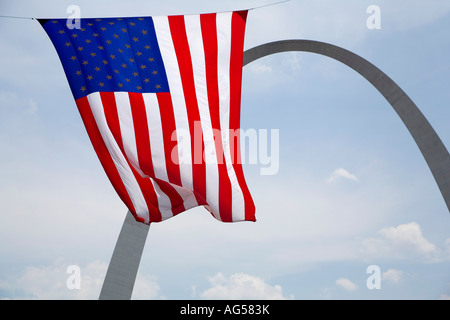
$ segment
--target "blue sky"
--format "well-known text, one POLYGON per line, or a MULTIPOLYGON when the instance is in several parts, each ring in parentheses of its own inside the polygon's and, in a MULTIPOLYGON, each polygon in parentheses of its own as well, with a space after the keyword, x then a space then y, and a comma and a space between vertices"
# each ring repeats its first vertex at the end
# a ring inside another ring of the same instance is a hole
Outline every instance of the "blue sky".
MULTIPOLYGON (((274 175, 260 175, 261 164, 245 164, 244 172, 256 205, 257 222, 226 224, 216 221, 202 208, 192 209, 172 219, 151 226, 132 299, 450 299, 450 214, 423 158, 409 133, 388 103, 367 81, 344 65, 325 57, 307 53, 282 53, 258 60, 244 67, 241 123, 244 129, 279 129, 279 172, 274 175), (367 267, 376 265, 380 267, 381 289, 369 290, 367 267)), ((0 299, 97 299, 109 261, 126 212, 105 175, 87 137, 56 53, 49 39, 36 21, 1 18, 0 23, 0 219, 0 299), (71 291, 66 285, 69 265, 78 265, 81 271, 81 289, 71 291)), ((392 78, 417 104, 446 145, 450 147, 450 94, 449 31, 450 25, 450 1, 331 1, 293 1, 250 11, 247 22, 245 49, 275 40, 306 39, 324 41, 349 49, 370 61, 392 78), (376 4, 381 9, 381 30, 367 29, 368 6, 376 4)), ((271 3, 267 1, 140 1, 43 1, 1 1, 0 15, 35 17, 66 17, 68 5, 79 5, 83 17, 154 15, 198 13, 251 8, 271 3)))

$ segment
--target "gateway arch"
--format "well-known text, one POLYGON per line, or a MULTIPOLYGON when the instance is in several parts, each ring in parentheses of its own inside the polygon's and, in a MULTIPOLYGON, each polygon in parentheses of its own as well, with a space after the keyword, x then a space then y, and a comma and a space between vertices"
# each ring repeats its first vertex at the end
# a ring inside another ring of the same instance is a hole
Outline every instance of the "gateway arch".
MULTIPOLYGON (((258 59, 272 54, 291 51, 299 51, 320 54, 336 60, 348 66, 357 72, 370 82, 387 100, 401 119, 409 131, 426 161, 439 188, 447 207, 450 212, 450 154, 435 131, 420 110, 399 86, 382 71, 366 60, 352 52, 337 46, 323 42, 308 40, 285 40, 268 43, 255 47, 244 52, 243 61, 244 66, 258 59)), ((118 299, 126 300, 131 298, 132 293, 141 257, 150 225, 145 225, 136 221, 130 212, 128 212, 118 238, 99 297, 101 300, 118 299)))
POLYGON ((416 105, 397 84, 382 71, 366 60, 352 52, 337 46, 323 42, 308 40, 284 40, 265 44, 255 47, 244 52, 243 63, 244 66, 262 57, 276 53, 292 51, 300 51, 314 53, 323 55, 341 62, 356 71, 371 83, 385 98, 393 108, 405 125, 415 141, 427 163, 438 186, 449 211, 450 211, 450 156, 448 151, 436 132, 416 105))

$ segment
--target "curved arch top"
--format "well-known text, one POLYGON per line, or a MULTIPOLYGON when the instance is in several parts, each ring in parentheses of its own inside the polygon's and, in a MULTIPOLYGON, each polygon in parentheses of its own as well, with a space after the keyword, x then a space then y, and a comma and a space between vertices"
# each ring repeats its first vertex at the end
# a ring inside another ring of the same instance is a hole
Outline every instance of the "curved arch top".
POLYGON ((284 40, 264 44, 245 51, 243 59, 243 66, 265 56, 276 53, 292 51, 300 51, 320 54, 334 59, 341 62, 356 71, 371 83, 387 100, 399 116, 409 131, 419 148, 429 167, 440 190, 449 211, 450 211, 450 156, 448 151, 435 131, 428 121, 416 105, 396 83, 383 72, 368 61, 352 52, 337 46, 323 42, 308 40, 284 40))
MULTIPOLYGON (((409 97, 405 94, 401 88, 384 73, 369 62, 352 52, 336 46, 322 42, 306 40, 286 40, 261 45, 244 52, 243 66, 262 57, 275 53, 291 51, 304 51, 324 55, 339 61, 352 68, 368 80, 388 101, 403 121, 422 153, 439 187, 450 212, 450 155, 437 134, 421 112, 409 97)), ((129 211, 126 217, 115 248, 100 295, 100 299, 130 299, 132 292, 142 252, 147 235, 149 226, 136 222, 129 211)))

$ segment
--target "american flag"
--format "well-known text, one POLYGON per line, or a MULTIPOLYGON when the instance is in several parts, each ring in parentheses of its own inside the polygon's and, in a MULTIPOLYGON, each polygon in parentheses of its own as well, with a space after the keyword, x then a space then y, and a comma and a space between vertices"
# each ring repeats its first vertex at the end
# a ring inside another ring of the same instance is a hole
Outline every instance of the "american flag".
POLYGON ((255 207, 244 178, 240 157, 240 143, 239 138, 243 48, 247 11, 175 16, 79 19, 79 28, 68 25, 66 19, 43 19, 39 21, 52 41, 60 59, 86 130, 104 170, 120 198, 138 221, 148 224, 165 220, 191 208, 203 205, 217 219, 224 222, 255 221, 255 207))

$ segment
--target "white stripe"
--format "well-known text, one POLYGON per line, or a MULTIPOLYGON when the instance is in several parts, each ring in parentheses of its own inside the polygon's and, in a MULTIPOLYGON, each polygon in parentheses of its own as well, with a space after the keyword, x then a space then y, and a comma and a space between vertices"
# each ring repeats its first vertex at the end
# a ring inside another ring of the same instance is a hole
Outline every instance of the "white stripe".
POLYGON ((146 112, 149 135, 151 150, 151 154, 154 172, 156 178, 161 180, 168 181, 168 176, 167 172, 165 155, 162 124, 161 121, 160 110, 158 101, 157 97, 155 93, 144 93, 143 98, 146 112))
POLYGON ((184 201, 184 206, 186 211, 187 210, 195 207, 199 205, 198 204, 194 194, 192 191, 184 187, 178 186, 174 184, 171 184, 175 189, 177 193, 181 196, 184 201))
MULTIPOLYGON (((162 58, 165 68, 172 100, 174 112, 177 134, 180 168, 180 173, 182 186, 193 191, 193 182, 191 150, 191 145, 190 136, 182 133, 189 132, 189 126, 184 94, 175 50, 171 35, 168 17, 161 17, 153 17, 155 29, 162 58)), ((198 205, 194 197, 189 197, 185 201, 185 206, 192 207, 198 205), (191 204, 192 199, 195 200, 191 204)))
POLYGON ((100 133, 122 181, 131 200, 138 216, 144 219, 145 222, 149 222, 149 214, 147 205, 139 185, 136 180, 132 171, 113 136, 107 124, 106 117, 99 92, 95 92, 88 95, 87 97, 91 110, 100 133))
MULTIPOLYGON (((200 15, 187 15, 185 18, 186 31, 191 54, 194 77, 195 88, 198 104, 201 124, 201 128, 203 132, 203 138, 205 146, 205 152, 206 156, 204 160, 206 164, 206 200, 210 206, 215 217, 220 221, 219 208, 219 182, 217 158, 209 108, 206 75, 205 58, 201 28, 200 15)), ((201 149, 201 146, 194 146, 201 149)))
POLYGON ((232 195, 233 221, 245 220, 245 204, 242 191, 238 182, 232 163, 230 147, 229 122, 230 124, 230 68, 231 46, 231 36, 232 12, 217 13, 217 28, 218 50, 218 68, 219 100, 220 120, 222 135, 223 147, 226 165, 232 188, 232 195))
MULTIPOLYGON (((164 145, 161 120, 160 113, 159 104, 155 93, 144 93, 143 97, 147 119, 147 125, 149 134, 152 162, 155 175, 155 178, 165 181, 168 181, 168 176, 166 166, 164 145)), ((156 181, 149 177, 153 185, 158 201, 158 206, 163 220, 173 217, 172 208, 170 199, 160 188, 156 181)))
POLYGON ((138 156, 136 138, 136 134, 134 128, 133 118, 132 113, 130 100, 128 92, 115 92, 114 94, 116 102, 120 129, 124 150, 127 157, 131 164, 141 175, 141 176, 145 176, 143 172, 140 169, 139 161, 138 156))

